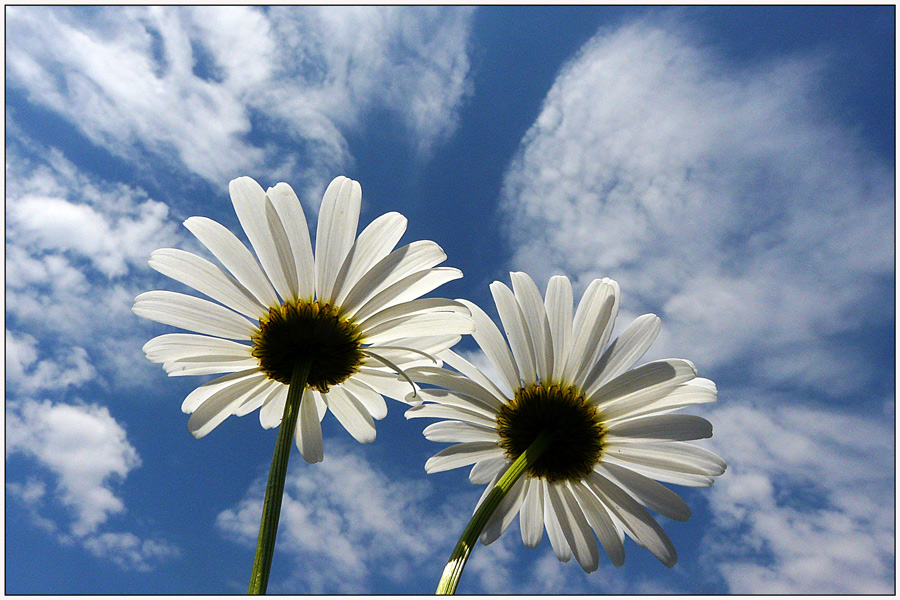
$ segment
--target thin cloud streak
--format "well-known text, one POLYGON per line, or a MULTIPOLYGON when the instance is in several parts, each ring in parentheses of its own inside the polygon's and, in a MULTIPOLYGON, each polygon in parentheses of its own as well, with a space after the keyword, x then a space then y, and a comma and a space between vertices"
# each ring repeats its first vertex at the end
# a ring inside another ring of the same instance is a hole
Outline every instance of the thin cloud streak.
POLYGON ((468 89, 467 47, 472 11, 430 7, 310 7, 302 9, 243 7, 106 7, 13 7, 8 11, 7 58, 10 85, 75 125, 91 142, 141 167, 145 152, 216 184, 253 171, 275 181, 287 178, 318 188, 328 179, 322 176, 352 164, 345 135, 361 127, 371 110, 388 111, 406 128, 410 145, 424 157, 455 129, 458 109, 468 89), (298 151, 284 154, 280 142, 290 143, 298 151))

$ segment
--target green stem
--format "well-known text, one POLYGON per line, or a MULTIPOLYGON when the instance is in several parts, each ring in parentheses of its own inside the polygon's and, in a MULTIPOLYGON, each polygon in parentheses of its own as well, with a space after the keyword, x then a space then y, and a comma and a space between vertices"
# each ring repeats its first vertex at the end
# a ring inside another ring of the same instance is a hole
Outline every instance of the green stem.
POLYGON ((262 514, 257 547, 247 594, 265 594, 271 566, 280 514, 288 462, 303 393, 306 385, 310 367, 309 362, 302 362, 295 366, 288 392, 281 425, 278 434, 269 474, 262 514))
POLYGON ((510 466, 478 508, 462 534, 447 563, 436 591, 440 595, 447 595, 455 593, 463 570, 470 554, 479 536, 497 507, 522 474, 538 459, 549 446, 553 436, 547 432, 542 432, 520 456, 510 466))

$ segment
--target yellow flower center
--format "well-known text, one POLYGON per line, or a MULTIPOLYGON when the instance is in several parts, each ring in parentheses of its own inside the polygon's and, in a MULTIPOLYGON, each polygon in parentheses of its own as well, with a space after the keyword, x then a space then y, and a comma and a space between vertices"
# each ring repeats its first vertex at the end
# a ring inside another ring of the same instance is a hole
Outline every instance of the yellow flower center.
POLYGON ((290 301, 281 306, 270 308, 268 314, 259 319, 259 330, 252 338, 252 355, 259 360, 262 371, 273 380, 289 384, 296 364, 301 361, 308 361, 311 365, 306 385, 325 393, 330 386, 341 383, 357 371, 363 359, 361 348, 361 335, 355 325, 341 316, 338 310, 326 303, 299 301, 290 301))
POLYGON ((514 460, 525 451, 543 430, 554 434, 551 444, 526 473, 532 478, 543 478, 550 482, 569 480, 579 480, 588 475, 601 458, 603 447, 604 426, 597 412, 574 387, 534 384, 517 391, 513 399, 502 407, 497 418, 498 430, 501 445, 510 460, 514 460))

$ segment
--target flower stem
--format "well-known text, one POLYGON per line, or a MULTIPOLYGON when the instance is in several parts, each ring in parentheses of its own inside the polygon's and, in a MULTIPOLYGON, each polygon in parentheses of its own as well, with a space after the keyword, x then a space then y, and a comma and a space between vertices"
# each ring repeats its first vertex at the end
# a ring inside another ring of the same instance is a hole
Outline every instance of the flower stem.
POLYGON ((485 526, 500 503, 519 478, 543 453, 549 446, 554 436, 550 433, 545 431, 540 433, 530 445, 510 466, 475 512, 456 545, 444 570, 435 594, 444 595, 455 594, 461 575, 472 549, 485 526))
POLYGON ((272 460, 263 507, 257 547, 247 594, 266 594, 280 515, 287 467, 303 392, 306 386, 310 365, 306 360, 297 364, 294 369, 272 460))

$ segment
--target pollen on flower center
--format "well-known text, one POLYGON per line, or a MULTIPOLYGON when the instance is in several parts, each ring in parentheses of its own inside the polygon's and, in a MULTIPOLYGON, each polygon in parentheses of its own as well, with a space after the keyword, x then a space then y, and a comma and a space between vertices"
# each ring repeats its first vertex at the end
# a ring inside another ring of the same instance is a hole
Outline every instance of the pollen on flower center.
POLYGON ((339 314, 338 310, 326 303, 299 301, 292 301, 271 309, 259 321, 259 330, 252 338, 252 355, 259 360, 262 371, 272 379, 289 385, 296 364, 300 361, 310 361, 310 368, 307 383, 309 387, 325 392, 331 386, 342 382, 356 372, 362 362, 361 337, 357 327, 339 314))
POLYGON ((518 390, 512 400, 501 408, 497 418, 500 444, 510 459, 514 460, 525 451, 542 431, 554 432, 553 442, 528 470, 528 475, 535 478, 543 478, 550 482, 569 480, 578 480, 589 474, 600 459, 603 448, 604 427, 595 408, 587 403, 578 391, 570 387, 534 384, 518 390))

